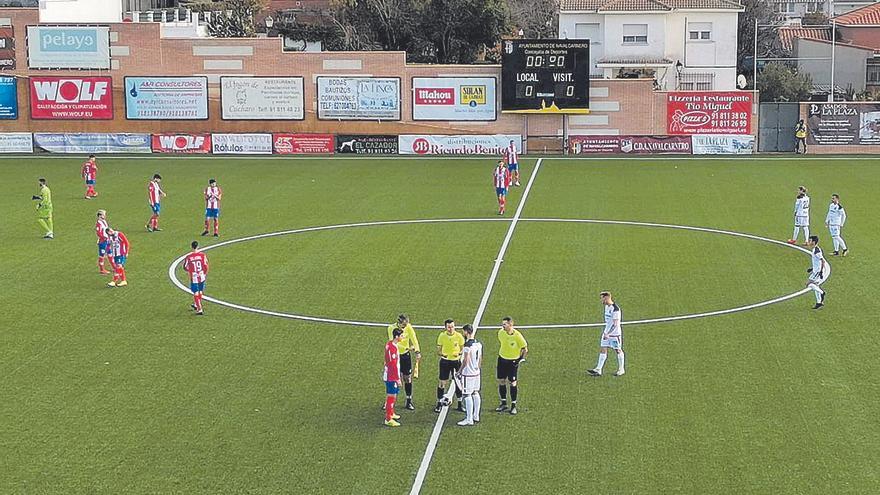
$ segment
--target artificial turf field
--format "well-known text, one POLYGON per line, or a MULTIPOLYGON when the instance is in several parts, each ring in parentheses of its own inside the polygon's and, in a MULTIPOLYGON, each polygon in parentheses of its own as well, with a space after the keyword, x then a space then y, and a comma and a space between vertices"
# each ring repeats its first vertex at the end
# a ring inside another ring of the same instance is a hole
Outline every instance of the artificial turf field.
MULTIPOLYGON (((477 336, 485 345, 482 424, 472 428, 456 427, 460 414, 450 412, 421 491, 427 494, 470 493, 880 493, 880 364, 877 334, 880 237, 876 217, 880 159, 749 159, 543 160, 510 241, 480 325, 493 326, 509 313, 522 325, 599 322, 603 313, 597 292, 613 290, 625 321, 719 310, 770 299, 802 289, 809 257, 790 247, 717 234, 647 227, 530 221, 537 218, 626 220, 718 228, 783 240, 790 236, 795 187, 806 184, 813 199, 812 224, 833 267, 826 308, 812 312, 812 294, 749 311, 693 320, 626 326, 627 375, 613 379, 616 360, 610 356, 602 379, 584 374, 595 365, 599 329, 524 329, 531 353, 520 374, 519 416, 496 415, 495 329, 483 328, 477 336), (839 193, 850 217, 844 231, 850 256, 834 259, 824 220, 829 195, 839 193)), ((169 282, 168 267, 202 231, 203 187, 214 176, 224 190, 220 241, 281 230, 369 221, 496 217, 490 159, 329 159, 99 158, 98 199, 81 200, 80 157, 3 159, 0 234, 0 493, 405 493, 410 490, 437 416, 432 410, 436 383, 435 330, 419 330, 424 359, 415 387, 416 412, 404 411, 400 429, 381 426, 384 388, 380 380, 385 329, 300 321, 259 315, 207 303, 204 319, 189 312, 190 297, 169 282), (126 288, 109 289, 95 266, 94 217, 97 208, 107 209, 110 225, 127 233, 132 245, 126 288), (42 175, 53 189, 56 240, 43 241, 30 200, 42 175), (164 178, 162 232, 147 234, 146 180, 157 171, 164 178)), ((389 225, 328 230, 261 239, 211 250, 207 295, 258 308, 350 320, 389 322, 405 311, 417 325, 440 325, 447 316, 462 324, 473 320, 503 240, 537 161, 523 160, 523 187, 512 189, 505 221, 389 225)))

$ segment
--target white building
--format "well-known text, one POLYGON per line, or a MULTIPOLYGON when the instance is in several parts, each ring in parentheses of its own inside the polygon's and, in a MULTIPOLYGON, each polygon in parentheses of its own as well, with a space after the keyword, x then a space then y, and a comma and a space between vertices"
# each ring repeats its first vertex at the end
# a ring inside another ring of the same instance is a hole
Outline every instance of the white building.
POLYGON ((559 29, 560 38, 591 39, 591 76, 595 78, 653 78, 659 90, 735 90, 736 82, 738 13, 744 10, 738 0, 560 0, 559 29))

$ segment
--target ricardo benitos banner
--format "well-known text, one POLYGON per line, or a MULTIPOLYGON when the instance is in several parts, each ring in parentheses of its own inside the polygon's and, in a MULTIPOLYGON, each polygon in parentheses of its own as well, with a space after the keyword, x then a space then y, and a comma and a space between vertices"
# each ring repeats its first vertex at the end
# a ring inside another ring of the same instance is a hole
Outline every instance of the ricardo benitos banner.
POLYGON ((747 92, 729 91, 731 92, 671 92, 667 94, 667 133, 671 135, 706 134, 750 134, 753 99, 753 93, 747 92))

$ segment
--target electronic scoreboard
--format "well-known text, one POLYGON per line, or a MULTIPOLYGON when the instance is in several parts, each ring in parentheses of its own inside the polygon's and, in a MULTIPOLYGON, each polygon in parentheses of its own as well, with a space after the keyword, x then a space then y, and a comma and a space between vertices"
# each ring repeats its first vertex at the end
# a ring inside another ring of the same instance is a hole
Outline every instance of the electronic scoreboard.
POLYGON ((502 112, 519 113, 545 113, 584 114, 589 113, 589 75, 590 71, 589 40, 504 40, 502 52, 502 112))

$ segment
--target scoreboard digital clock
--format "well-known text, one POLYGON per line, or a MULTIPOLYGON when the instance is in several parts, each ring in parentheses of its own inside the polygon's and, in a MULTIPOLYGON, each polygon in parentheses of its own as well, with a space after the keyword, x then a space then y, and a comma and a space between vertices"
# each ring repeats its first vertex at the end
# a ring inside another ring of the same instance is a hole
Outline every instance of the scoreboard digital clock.
POLYGON ((513 113, 558 113, 581 114, 589 113, 589 40, 507 40, 503 42, 502 59, 502 111, 513 113))

